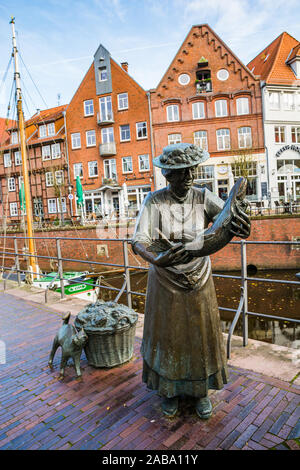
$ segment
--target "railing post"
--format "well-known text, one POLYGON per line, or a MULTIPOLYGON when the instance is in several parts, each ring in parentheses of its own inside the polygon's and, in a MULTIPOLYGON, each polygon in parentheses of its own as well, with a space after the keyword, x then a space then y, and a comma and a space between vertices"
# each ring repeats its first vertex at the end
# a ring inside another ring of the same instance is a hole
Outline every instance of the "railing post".
POLYGON ((21 284, 20 267, 19 261, 18 246, 17 241, 17 237, 14 237, 14 242, 15 258, 15 262, 17 273, 17 278, 19 287, 21 284))
POLYGON ((247 276, 247 260, 246 247, 246 243, 243 239, 241 242, 241 277, 242 289, 244 294, 243 315, 243 346, 247 346, 248 342, 248 314, 247 316, 248 308, 248 292, 247 288, 248 286, 248 282, 246 278, 247 276))
POLYGON ((63 264, 61 258, 61 251, 60 240, 58 237, 56 240, 57 256, 58 268, 61 290, 61 299, 65 298, 64 282, 63 277, 63 264))
POLYGON ((127 241, 123 241, 123 251, 124 267, 126 283, 127 300, 127 304, 129 308, 132 308, 132 299, 130 291, 131 291, 130 275, 130 271, 128 267, 129 266, 128 257, 128 243, 127 241))

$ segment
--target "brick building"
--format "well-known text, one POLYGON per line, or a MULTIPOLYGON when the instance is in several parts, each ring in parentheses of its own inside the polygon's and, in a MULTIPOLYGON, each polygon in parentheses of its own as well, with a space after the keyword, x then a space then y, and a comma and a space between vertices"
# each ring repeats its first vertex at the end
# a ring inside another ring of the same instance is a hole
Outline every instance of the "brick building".
MULTIPOLYGON (((242 168, 246 167, 249 182, 248 189, 248 199, 259 200, 267 193, 260 82, 251 72, 234 54, 214 32, 209 26, 204 24, 192 27, 156 89, 150 91, 155 151, 158 156, 166 145, 179 142, 189 142, 208 149, 211 158, 198 168, 197 182, 207 186, 221 197, 225 198, 237 177, 241 174, 242 168)), ((157 187, 165 186, 165 181, 158 170, 156 177, 157 187)))
MULTIPOLYGON (((94 60, 68 106, 66 114, 71 183, 73 187, 73 193, 76 197, 76 177, 80 177, 84 194, 84 210, 87 216, 124 215, 134 216, 139 208, 145 196, 154 186, 153 178, 148 94, 128 75, 128 64, 124 63, 120 66, 111 58, 110 54, 101 44, 94 56, 94 60)), ((73 199, 73 213, 77 214, 77 205, 73 199)))
MULTIPOLYGON (((64 114, 66 106, 60 106, 38 112, 25 122, 25 128, 28 164, 32 205, 35 221, 60 218, 68 216, 67 200, 68 188, 68 165, 65 147, 65 137, 64 114)), ((3 137, 0 150, 1 154, 0 165, 1 213, 4 223, 17 223, 21 221, 26 209, 21 207, 19 194, 23 179, 19 132, 16 121, 9 121, 3 128, 3 137)))
POLYGON ((300 42, 284 31, 248 64, 248 68, 261 80, 264 120, 264 126, 265 144, 267 152, 267 170, 270 192, 269 194, 272 206, 279 202, 300 201, 300 77, 300 42))

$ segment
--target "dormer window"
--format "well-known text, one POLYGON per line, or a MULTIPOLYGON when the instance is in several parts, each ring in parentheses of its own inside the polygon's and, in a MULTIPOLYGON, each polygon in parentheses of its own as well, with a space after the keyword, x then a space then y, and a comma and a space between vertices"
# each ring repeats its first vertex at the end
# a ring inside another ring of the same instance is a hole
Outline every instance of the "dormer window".
POLYGON ((47 132, 46 125, 40 125, 39 128, 39 137, 42 138, 47 136, 47 132))
POLYGON ((17 131, 13 131, 11 134, 11 144, 17 144, 18 142, 18 133, 17 131))
POLYGON ((196 82, 195 80, 196 88, 198 93, 208 92, 212 92, 211 74, 210 70, 197 70, 196 73, 196 82))
POLYGON ((99 67, 98 71, 99 75, 99 81, 106 81, 108 78, 107 67, 99 67))

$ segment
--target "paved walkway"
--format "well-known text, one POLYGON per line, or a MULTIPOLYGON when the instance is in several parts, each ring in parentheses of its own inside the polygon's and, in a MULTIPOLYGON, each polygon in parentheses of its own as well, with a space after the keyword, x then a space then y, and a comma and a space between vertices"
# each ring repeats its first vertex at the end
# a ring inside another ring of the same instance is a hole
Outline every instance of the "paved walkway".
POLYGON ((230 382, 223 390, 210 393, 214 408, 213 418, 203 422, 196 416, 191 402, 182 404, 179 415, 172 419, 163 418, 160 408, 160 400, 155 393, 147 390, 141 379, 142 360, 139 351, 141 338, 137 338, 134 359, 121 367, 106 370, 89 367, 83 354, 81 365, 83 381, 76 379, 73 367, 67 367, 64 381, 58 381, 60 352, 55 359, 53 372, 46 366, 53 337, 61 323, 61 315, 56 311, 10 295, 0 293, 0 339, 6 343, 7 363, 0 366, 0 449, 147 449, 156 450, 246 449, 265 449, 300 450, 300 386, 237 367, 230 367, 230 382))

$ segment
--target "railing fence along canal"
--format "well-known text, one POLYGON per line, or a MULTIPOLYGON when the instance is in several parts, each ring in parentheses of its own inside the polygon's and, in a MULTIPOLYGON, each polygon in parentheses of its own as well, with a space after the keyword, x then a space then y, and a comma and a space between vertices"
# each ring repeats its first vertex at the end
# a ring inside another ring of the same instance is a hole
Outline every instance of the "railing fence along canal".
MULTIPOLYGON (((118 238, 90 238, 46 237, 31 237, 35 240, 54 240, 56 247, 56 257, 36 254, 33 256, 37 259, 51 260, 56 259, 58 272, 45 291, 45 304, 47 300, 48 291, 55 280, 59 279, 61 288, 60 290, 61 298, 65 298, 65 292, 63 274, 64 274, 63 263, 67 262, 87 264, 94 266, 108 266, 114 268, 122 268, 124 279, 122 287, 118 288, 101 284, 102 275, 99 277, 100 281, 97 285, 97 287, 118 292, 117 296, 115 300, 118 301, 122 294, 126 293, 128 306, 132 308, 132 295, 146 296, 146 293, 131 290, 131 283, 130 270, 135 270, 148 271, 149 267, 145 266, 130 265, 129 260, 129 251, 128 247, 131 243, 130 239, 118 238), (123 263, 121 264, 62 257, 61 248, 61 241, 69 241, 76 242, 110 242, 122 244, 122 251, 123 263)), ((247 245, 285 245, 300 247, 300 243, 296 241, 251 241, 243 240, 239 241, 232 241, 231 244, 236 244, 240 245, 241 266, 241 275, 237 276, 213 273, 213 277, 236 279, 240 280, 240 287, 241 291, 238 309, 219 307, 220 310, 232 312, 235 314, 228 332, 227 345, 227 357, 230 358, 231 350, 231 339, 240 316, 242 318, 243 332, 243 346, 248 345, 248 317, 253 316, 260 317, 271 320, 282 320, 300 324, 300 319, 252 312, 248 310, 248 281, 254 281, 258 282, 300 285, 299 281, 282 280, 271 278, 262 278, 248 277, 247 272, 247 245)), ((0 265, 2 273, 8 271, 8 276, 2 280, 5 291, 8 278, 14 271, 17 275, 17 279, 18 285, 21 285, 21 273, 38 276, 42 273, 34 273, 29 270, 20 269, 20 258, 27 258, 32 256, 22 249, 22 251, 18 251, 18 241, 23 240, 28 240, 30 237, 20 236, 0 236, 0 239, 12 240, 14 248, 9 250, 8 248, 4 251, 0 251, 3 261, 6 255, 10 259, 13 255, 15 259, 13 266, 0 265)), ((86 284, 81 280, 72 280, 72 284, 86 284)))

